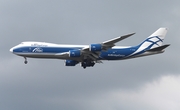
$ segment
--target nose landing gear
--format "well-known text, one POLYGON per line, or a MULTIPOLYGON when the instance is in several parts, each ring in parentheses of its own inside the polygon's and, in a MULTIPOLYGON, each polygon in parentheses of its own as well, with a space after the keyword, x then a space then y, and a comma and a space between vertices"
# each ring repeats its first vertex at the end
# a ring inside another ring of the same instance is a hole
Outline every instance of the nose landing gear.
POLYGON ((23 58, 25 59, 24 63, 27 64, 28 62, 26 57, 23 58))

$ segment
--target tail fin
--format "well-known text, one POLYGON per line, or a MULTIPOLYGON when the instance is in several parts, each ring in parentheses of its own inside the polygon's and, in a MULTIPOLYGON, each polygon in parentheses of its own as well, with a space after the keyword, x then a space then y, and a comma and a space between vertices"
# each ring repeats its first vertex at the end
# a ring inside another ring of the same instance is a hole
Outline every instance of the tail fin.
POLYGON ((133 56, 137 55, 136 58, 139 54, 139 56, 143 56, 155 54, 165 52, 163 51, 167 46, 168 48, 169 44, 165 45, 162 45, 162 44, 167 32, 167 28, 160 28, 156 31, 145 40, 143 42, 137 46, 136 45, 137 50, 133 53, 130 55, 128 56, 133 56), (146 53, 147 52, 149 53, 146 53))
POLYGON ((151 35, 143 42, 140 44, 140 46, 146 48, 148 51, 148 49, 152 49, 157 47, 162 46, 164 38, 165 38, 167 32, 167 28, 160 28, 151 35))

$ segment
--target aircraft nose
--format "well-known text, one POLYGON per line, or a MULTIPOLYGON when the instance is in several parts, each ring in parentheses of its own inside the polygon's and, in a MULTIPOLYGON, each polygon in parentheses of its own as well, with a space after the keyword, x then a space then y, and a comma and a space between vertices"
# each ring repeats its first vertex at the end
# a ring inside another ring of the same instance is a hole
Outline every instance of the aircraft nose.
POLYGON ((8 51, 13 52, 13 48, 12 48, 8 51))

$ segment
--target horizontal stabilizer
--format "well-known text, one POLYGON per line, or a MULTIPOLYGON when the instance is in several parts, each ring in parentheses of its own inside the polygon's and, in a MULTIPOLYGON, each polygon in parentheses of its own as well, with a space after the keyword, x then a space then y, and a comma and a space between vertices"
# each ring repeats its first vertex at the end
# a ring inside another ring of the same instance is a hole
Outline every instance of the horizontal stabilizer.
POLYGON ((158 51, 162 51, 163 50, 169 46, 171 45, 169 44, 165 44, 167 45, 160 46, 146 51, 153 52, 158 51))

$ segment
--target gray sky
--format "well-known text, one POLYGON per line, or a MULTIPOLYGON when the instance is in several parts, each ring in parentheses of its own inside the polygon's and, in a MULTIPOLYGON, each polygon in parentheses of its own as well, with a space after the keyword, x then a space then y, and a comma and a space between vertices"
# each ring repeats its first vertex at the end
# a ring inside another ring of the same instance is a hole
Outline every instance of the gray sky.
POLYGON ((48 110, 103 110, 146 110, 161 110, 159 109, 167 110, 171 109, 176 110, 180 110, 180 80, 179 57, 180 25, 179 21, 180 17, 180 2, 175 0, 153 1, 135 0, 131 1, 111 0, 86 1, 82 0, 25 0, 0 0, 0 39, 0 47, 1 51, 0 64, 0 110, 35 110, 39 109, 48 110), (24 65, 24 59, 10 53, 9 49, 23 41, 42 41, 63 44, 88 44, 100 42, 125 34, 136 32, 134 36, 116 44, 119 45, 136 45, 142 41, 160 27, 169 27, 168 33, 164 43, 171 44, 171 46, 167 48, 165 53, 158 55, 122 61, 106 61, 102 64, 97 64, 92 68, 83 69, 78 65, 74 67, 65 67, 63 60, 32 59, 28 59, 29 63, 24 65))

